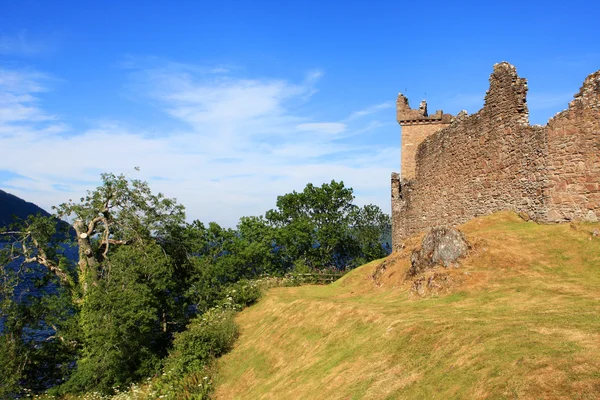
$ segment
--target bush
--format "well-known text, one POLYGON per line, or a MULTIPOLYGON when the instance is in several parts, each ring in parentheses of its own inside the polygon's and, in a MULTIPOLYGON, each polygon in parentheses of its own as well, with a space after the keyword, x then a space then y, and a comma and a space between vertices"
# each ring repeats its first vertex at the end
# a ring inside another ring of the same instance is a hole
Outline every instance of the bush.
POLYGON ((213 360, 230 351, 239 334, 238 328, 234 320, 236 312, 256 302, 264 289, 282 284, 282 279, 265 277, 257 280, 241 280, 229 286, 223 290, 221 299, 217 305, 191 321, 186 330, 175 335, 172 350, 164 365, 164 372, 161 377, 153 381, 150 390, 153 396, 169 399, 207 399, 212 390, 213 360))
POLYGON ((214 359, 224 354, 230 350, 239 334, 238 328, 234 321, 235 311, 231 309, 227 309, 220 307, 215 307, 193 320, 188 326, 187 330, 176 335, 173 348, 165 364, 163 375, 152 383, 152 396, 168 399, 206 399, 212 390, 211 367, 214 359))
POLYGON ((165 366, 165 370, 171 373, 180 374, 202 370, 206 366, 215 358, 220 356, 230 350, 239 333, 237 326, 234 321, 234 311, 215 308, 205 313, 191 322, 187 330, 176 335, 172 352, 165 366))
POLYGON ((261 289, 260 282, 253 280, 244 280, 239 281, 228 287, 223 291, 223 298, 219 303, 220 306, 224 308, 229 308, 238 311, 255 303, 261 296, 261 289))
MULTIPOLYGON (((297 281, 289 278, 263 277, 255 280, 241 280, 225 288, 221 293, 221 298, 215 306, 192 320, 185 331, 175 334, 173 347, 165 361, 162 375, 148 380, 146 384, 132 384, 127 391, 122 392, 117 389, 112 400, 153 398, 187 400, 208 399, 213 389, 214 360, 231 350, 239 332, 234 320, 235 313, 256 302, 264 290, 272 287, 296 285, 297 281)), ((86 396, 96 396, 89 399, 102 399, 110 398, 99 393, 87 393, 86 396)))

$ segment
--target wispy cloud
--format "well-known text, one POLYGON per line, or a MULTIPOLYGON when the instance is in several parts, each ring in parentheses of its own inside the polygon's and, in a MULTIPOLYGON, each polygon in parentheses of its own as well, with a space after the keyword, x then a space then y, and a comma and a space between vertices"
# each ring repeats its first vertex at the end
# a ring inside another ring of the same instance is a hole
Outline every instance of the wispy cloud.
POLYGON ((305 123, 297 125, 296 128, 298 131, 307 132, 321 133, 328 134, 336 134, 344 132, 346 130, 346 126, 344 123, 334 122, 323 122, 319 123, 305 123))
POLYGON ((306 74, 305 83, 310 85, 316 83, 324 76, 324 72, 323 71, 318 69, 315 69, 310 71, 306 74))
POLYGON ((159 112, 181 122, 187 128, 157 136, 123 123, 99 124, 77 135, 60 135, 65 124, 42 109, 37 94, 44 90, 44 77, 14 72, 0 88, 11 86, 11 99, 0 103, 0 115, 16 113, 20 107, 26 108, 15 121, 0 118, 0 135, 3 147, 0 168, 19 175, 7 176, 0 184, 17 194, 46 207, 79 196, 91 187, 90 182, 97 182, 99 171, 129 172, 132 176, 151 181, 153 188, 179 200, 188 210, 188 217, 215 221, 233 226, 241 215, 260 215, 273 206, 278 195, 301 189, 309 182, 317 184, 336 178, 355 188, 359 203, 373 201, 388 211, 389 173, 397 164, 397 150, 377 145, 359 145, 347 138, 378 127, 379 123, 366 117, 388 107, 381 104, 350 114, 364 117, 345 121, 318 121, 297 113, 298 105, 309 101, 323 75, 320 71, 310 71, 300 83, 278 78, 253 78, 237 76, 229 70, 165 63, 148 67, 136 66, 131 69, 133 86, 140 101, 145 99, 159 112), (141 172, 132 171, 134 166, 141 166, 141 172))
POLYGON ((374 114, 380 111, 392 108, 394 107, 394 103, 390 102, 383 103, 367 107, 367 108, 354 112, 348 117, 348 120, 352 120, 370 115, 374 114))
MULTIPOLYGON (((56 117, 47 113, 40 108, 38 94, 47 90, 45 84, 51 79, 47 76, 36 71, 19 71, 0 68, 0 138, 5 134, 11 134, 13 125, 23 123, 31 124, 38 122, 56 121, 56 117)), ((38 126, 38 129, 45 129, 56 130, 62 124, 53 124, 42 127, 38 126)))
POLYGON ((51 48, 49 45, 37 40, 31 38, 27 30, 23 30, 14 35, 0 34, 0 55, 34 56, 48 52, 51 48))

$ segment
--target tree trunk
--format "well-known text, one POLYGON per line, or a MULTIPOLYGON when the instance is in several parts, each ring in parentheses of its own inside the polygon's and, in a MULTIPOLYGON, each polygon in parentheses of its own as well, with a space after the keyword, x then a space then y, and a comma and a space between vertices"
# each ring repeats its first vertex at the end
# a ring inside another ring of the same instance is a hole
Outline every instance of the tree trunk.
POLYGON ((87 233, 87 228, 82 220, 76 220, 73 225, 76 232, 79 249, 79 259, 78 263, 80 274, 80 284, 85 295, 88 287, 88 283, 91 279, 92 284, 97 280, 98 264, 99 264, 94 254, 91 244, 90 238, 87 233))

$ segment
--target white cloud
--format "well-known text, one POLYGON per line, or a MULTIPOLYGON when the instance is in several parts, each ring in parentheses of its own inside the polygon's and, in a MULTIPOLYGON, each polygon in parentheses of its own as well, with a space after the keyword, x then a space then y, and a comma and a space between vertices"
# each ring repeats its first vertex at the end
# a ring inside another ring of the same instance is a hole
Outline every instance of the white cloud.
POLYGON ((297 125, 296 128, 299 131, 303 131, 319 133, 330 134, 332 135, 344 132, 346 130, 346 126, 344 123, 330 122, 323 122, 319 123, 306 123, 297 125))
MULTIPOLYGON (((47 121, 56 121, 56 117, 45 112, 38 106, 39 100, 36 95, 47 90, 44 84, 50 79, 43 74, 33 71, 17 71, 0 68, 0 135, 4 134, 9 134, 12 130, 10 125, 24 123, 32 124, 33 123, 47 121)), ((56 129, 56 126, 46 126, 46 128, 56 129)))
MULTIPOLYGON (((65 135, 65 124, 41 109, 35 96, 43 87, 43 79, 13 72, 11 98, 0 104, 0 114, 17 112, 17 122, 0 117, 0 135, 3 155, 0 159, 0 170, 8 170, 22 176, 0 182, 13 193, 47 208, 71 198, 76 199, 98 182, 99 172, 111 171, 150 181, 153 189, 177 198, 187 209, 189 219, 214 220, 227 226, 234 226, 241 216, 262 214, 275 205, 276 197, 294 190, 301 190, 309 182, 320 184, 334 179, 354 188, 358 204, 377 199, 376 204, 389 212, 389 175, 398 162, 398 150, 373 145, 359 146, 340 138, 340 134, 352 136, 373 128, 378 123, 367 120, 363 124, 339 121, 321 122, 296 114, 294 105, 309 101, 322 72, 312 71, 300 84, 281 79, 235 78, 226 71, 168 65, 159 67, 133 70, 138 95, 151 101, 161 111, 189 127, 181 131, 171 131, 160 137, 122 123, 99 124, 78 135, 65 135), (134 166, 142 167, 140 172, 133 171, 134 166), (20 106, 31 110, 18 112, 20 106)), ((8 86, 0 79, 0 94, 8 86)))

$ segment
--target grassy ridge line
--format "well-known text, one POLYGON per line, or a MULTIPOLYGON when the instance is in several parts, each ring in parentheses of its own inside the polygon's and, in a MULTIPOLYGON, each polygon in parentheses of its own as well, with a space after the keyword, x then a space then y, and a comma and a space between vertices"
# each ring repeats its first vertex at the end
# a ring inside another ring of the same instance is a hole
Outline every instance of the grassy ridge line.
POLYGON ((541 225, 524 222, 510 212, 475 219, 461 227, 475 247, 460 269, 450 271, 456 286, 441 294, 430 294, 422 298, 409 293, 411 284, 403 279, 411 248, 418 240, 414 239, 376 285, 370 277, 378 262, 367 264, 326 287, 273 288, 262 301, 241 313, 237 319, 242 333, 232 352, 224 356, 219 363, 216 397, 224 399, 292 398, 296 399, 479 398, 567 398, 596 399, 600 390, 600 238, 592 238, 591 232, 599 224, 541 225))

